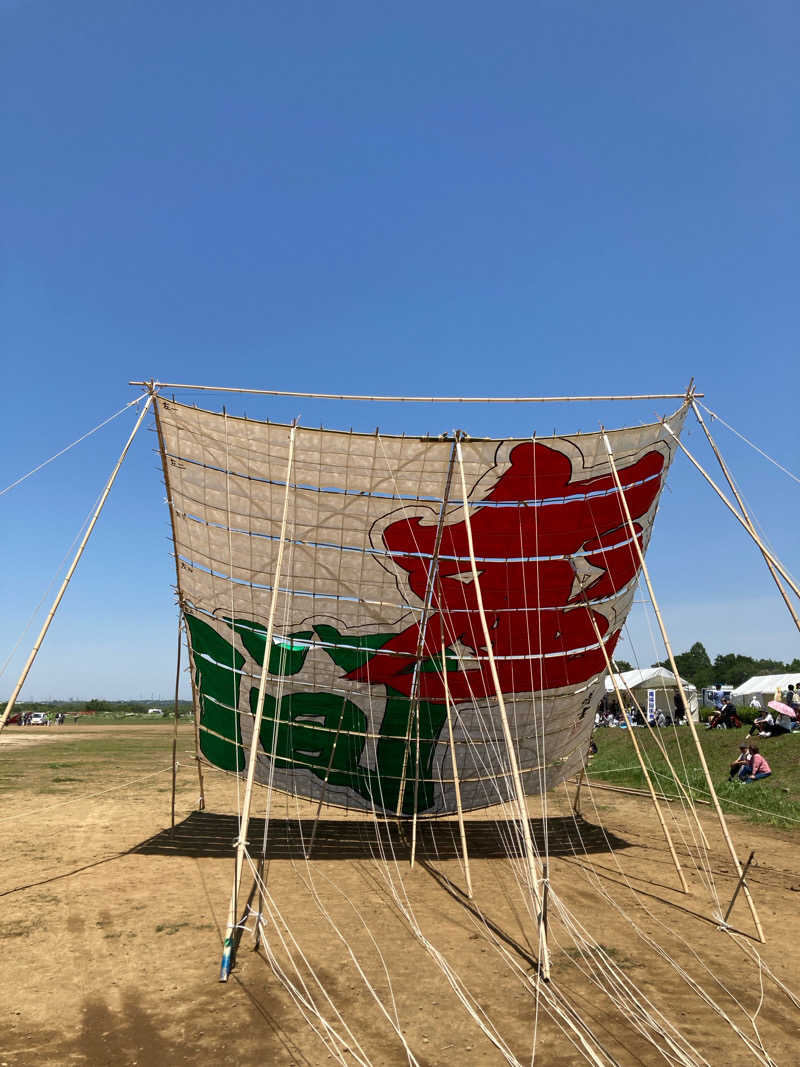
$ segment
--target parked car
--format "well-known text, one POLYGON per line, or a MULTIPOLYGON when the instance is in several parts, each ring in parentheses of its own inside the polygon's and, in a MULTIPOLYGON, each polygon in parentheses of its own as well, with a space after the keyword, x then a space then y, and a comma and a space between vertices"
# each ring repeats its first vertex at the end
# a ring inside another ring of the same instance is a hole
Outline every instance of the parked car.
POLYGON ((33 712, 30 717, 29 725, 41 725, 48 726, 50 725, 50 721, 46 713, 42 712, 33 712))

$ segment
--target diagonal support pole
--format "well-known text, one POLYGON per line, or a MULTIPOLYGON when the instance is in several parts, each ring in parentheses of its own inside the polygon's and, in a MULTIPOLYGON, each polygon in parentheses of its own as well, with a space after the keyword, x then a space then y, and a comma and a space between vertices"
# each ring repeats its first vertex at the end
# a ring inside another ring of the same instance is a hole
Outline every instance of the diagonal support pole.
POLYGON ((0 716, 0 732, 5 727, 54 617, 80 560, 131 445, 153 401, 154 393, 152 383, 148 383, 149 394, 118 460, 107 482, 101 497, 60 588, 55 598, 26 663, 3 712, 0 716))
POLYGON ((612 682, 613 688, 643 774, 669 850, 679 878, 682 892, 688 893, 688 886, 676 852, 674 844, 656 795, 654 787, 636 736, 635 731, 624 704, 610 658, 584 589, 580 583, 574 559, 569 558, 578 584, 581 597, 594 631, 599 646, 603 653, 605 664, 612 682))
POLYGON ((540 958, 540 973, 545 982, 550 980, 550 957, 546 931, 544 923, 543 902, 540 877, 537 870, 526 797, 520 773, 503 694, 496 665, 490 631, 486 617, 474 549, 468 496, 462 455, 461 442, 457 439, 455 444, 459 468, 467 541, 476 599, 492 678, 497 699, 504 739, 508 754, 515 801, 525 848, 525 857, 531 890, 537 914, 538 935, 540 958))
MULTIPOLYGON (((688 710, 689 704, 680 677, 669 638, 650 578, 643 551, 639 539, 639 534, 633 522, 607 434, 603 432, 602 436, 615 484, 620 497, 620 505, 635 549, 664 644, 667 651, 671 668, 684 705, 688 710)), ((722 833, 735 867, 737 873, 741 878, 742 868, 735 850, 695 726, 692 716, 688 713, 687 718, 707 785, 718 819, 722 833)), ((760 941, 764 942, 765 938, 754 902, 745 882, 743 888, 760 941)), ((676 441, 678 440, 667 424, 663 423, 676 441)))
POLYGON ((785 589, 774 565, 760 546, 752 519, 736 486, 732 476, 704 420, 696 402, 692 398, 692 407, 699 422, 719 463, 720 467, 746 521, 750 533, 762 552, 763 558, 788 609, 798 630, 800 631, 800 618, 785 589))
MULTIPOLYGON (((249 826, 253 787, 261 725, 262 723, 270 656, 286 535, 291 476, 294 457, 296 421, 290 432, 282 518, 265 644, 265 649, 250 747, 244 800, 236 854, 234 880, 220 970, 220 982, 226 982, 233 964, 234 936, 238 911, 238 901, 249 826)), ((274 763, 276 746, 275 739, 279 714, 276 709, 271 757, 274 763)))

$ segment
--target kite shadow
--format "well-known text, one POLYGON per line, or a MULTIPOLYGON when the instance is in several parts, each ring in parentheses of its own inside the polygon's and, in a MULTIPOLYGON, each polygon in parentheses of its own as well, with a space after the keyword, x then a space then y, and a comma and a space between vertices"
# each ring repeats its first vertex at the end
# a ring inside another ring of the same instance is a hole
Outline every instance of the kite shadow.
MULTIPOLYGON (((265 836, 265 819, 251 818, 248 851, 252 857, 274 860, 410 859, 410 827, 397 820, 353 819, 320 819, 314 832, 315 819, 271 819, 265 836)), ((196 811, 170 829, 163 830, 129 850, 132 854, 219 858, 229 858, 234 854, 240 823, 235 815, 196 811)), ((616 851, 630 846, 629 842, 577 816, 557 816, 546 820, 530 819, 530 825, 535 848, 542 854, 570 857, 616 851)), ((464 824, 469 857, 477 859, 501 859, 523 855, 523 847, 518 823, 512 820, 467 819, 464 824)), ((462 853, 458 823, 452 819, 420 821, 417 828, 416 856, 427 861, 459 859, 462 853)))

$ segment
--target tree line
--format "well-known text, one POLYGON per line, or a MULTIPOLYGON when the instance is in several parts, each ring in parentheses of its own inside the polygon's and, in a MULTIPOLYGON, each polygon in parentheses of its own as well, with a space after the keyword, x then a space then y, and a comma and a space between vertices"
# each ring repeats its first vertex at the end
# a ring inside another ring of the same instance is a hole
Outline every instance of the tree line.
MULTIPOLYGON (((735 688, 752 676, 788 673, 796 674, 800 683, 800 658, 796 657, 789 663, 771 659, 759 659, 742 653, 728 653, 717 655, 712 662, 702 642, 695 642, 688 651, 676 655, 675 659, 679 675, 700 689, 718 684, 729 684, 735 688)), ((670 668, 670 662, 666 660, 652 665, 670 668)))

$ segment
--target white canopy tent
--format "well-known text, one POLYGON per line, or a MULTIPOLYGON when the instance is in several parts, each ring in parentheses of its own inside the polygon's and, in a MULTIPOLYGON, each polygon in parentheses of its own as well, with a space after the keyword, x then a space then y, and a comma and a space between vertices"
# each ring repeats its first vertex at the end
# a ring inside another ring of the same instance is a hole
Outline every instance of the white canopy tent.
POLYGON ((775 699, 778 688, 784 697, 790 683, 796 687, 800 684, 800 675, 796 672, 756 676, 752 677, 733 690, 731 694, 735 704, 742 706, 749 704, 753 697, 757 697, 764 707, 770 700, 775 699))
MULTIPOLYGON (((623 696, 630 691, 643 710, 647 709, 647 691, 652 689, 655 693, 656 710, 672 715, 674 711, 674 700, 678 687, 675 674, 664 667, 652 667, 643 669, 637 669, 621 673, 614 676, 618 687, 623 696)), ((690 714, 696 722, 699 716, 699 706, 696 686, 683 679, 680 679, 688 700, 690 714)), ((607 694, 614 695, 614 683, 611 676, 605 678, 605 689, 607 694)))

